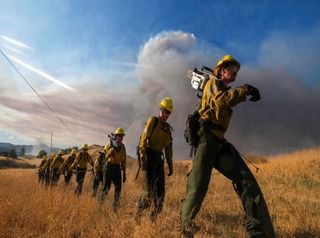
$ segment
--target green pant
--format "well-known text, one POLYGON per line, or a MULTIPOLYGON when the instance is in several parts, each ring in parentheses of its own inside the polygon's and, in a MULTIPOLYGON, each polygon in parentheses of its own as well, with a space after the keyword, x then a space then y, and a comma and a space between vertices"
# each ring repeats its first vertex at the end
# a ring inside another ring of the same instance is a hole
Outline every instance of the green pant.
POLYGON ((220 142, 213 134, 206 130, 203 126, 200 130, 200 139, 198 147, 193 162, 193 166, 191 171, 188 177, 187 184, 187 190, 185 198, 183 204, 181 214, 182 221, 186 225, 193 220, 200 209, 205 196, 207 191, 211 176, 211 173, 215 160, 218 156, 220 142))
POLYGON ((72 175, 72 171, 70 171, 66 169, 64 171, 64 179, 65 185, 68 185, 70 182, 72 175))
POLYGON ((254 177, 235 148, 230 143, 218 139, 211 131, 212 125, 205 123, 201 126, 200 133, 200 140, 193 163, 192 171, 189 175, 187 183, 187 192, 182 206, 181 217, 184 226, 189 226, 199 211, 207 191, 211 177, 212 169, 215 168, 221 173, 233 182, 235 189, 241 200, 245 213, 245 225, 251 237, 257 236, 266 237, 274 237, 274 232, 268 210, 259 187, 254 177))
POLYGON ((165 193, 165 184, 164 167, 164 163, 162 157, 162 153, 160 152, 149 149, 147 149, 147 169, 144 173, 144 184, 142 196, 140 198, 137 205, 139 210, 143 210, 149 207, 153 202, 154 206, 154 213, 157 214, 161 212, 163 205, 165 193))
POLYGON ((86 173, 86 168, 82 168, 78 167, 77 169, 76 167, 76 179, 77 185, 75 191, 74 190, 75 195, 80 196, 80 195, 82 192, 82 188, 84 181, 86 173))
POLYGON ((119 201, 121 192, 122 182, 121 169, 120 165, 116 165, 110 164, 109 163, 105 165, 103 173, 103 187, 100 194, 99 199, 100 202, 103 203, 111 187, 112 182, 113 183, 115 188, 113 207, 114 208, 115 208, 119 206, 119 201))
POLYGON ((51 169, 51 185, 57 186, 60 176, 60 174, 58 172, 59 169, 57 168, 53 168, 55 169, 51 169))
POLYGON ((50 168, 46 168, 45 171, 45 185, 48 186, 50 185, 51 178, 50 173, 51 175, 51 169, 50 168))
POLYGON ((95 173, 95 175, 93 181, 93 187, 92 196, 96 196, 98 189, 99 185, 102 184, 103 186, 103 173, 104 175, 103 171, 99 170, 98 169, 95 173))

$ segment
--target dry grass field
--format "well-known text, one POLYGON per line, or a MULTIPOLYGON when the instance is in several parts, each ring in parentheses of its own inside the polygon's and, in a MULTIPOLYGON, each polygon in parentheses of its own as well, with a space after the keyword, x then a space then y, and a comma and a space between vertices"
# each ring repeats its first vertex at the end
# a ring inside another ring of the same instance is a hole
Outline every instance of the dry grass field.
MULTIPOLYGON (((117 213, 112 212, 111 205, 114 193, 113 187, 105 203, 101 206, 91 195, 92 176, 88 173, 85 181, 84 192, 79 199, 72 194, 75 187, 75 177, 69 187, 64 187, 62 176, 57 187, 46 189, 38 184, 35 169, 0 169, 0 237, 137 237, 180 237, 179 228, 179 216, 180 204, 185 192, 187 166, 189 162, 183 161, 175 162, 175 175, 166 178, 166 194, 164 210, 155 223, 151 223, 148 216, 151 211, 147 211, 142 219, 141 225, 135 225, 134 218, 135 204, 141 191, 141 177, 135 181, 136 163, 130 160, 127 182, 123 186, 121 201, 121 205, 117 213)), ((257 174, 251 165, 249 165, 258 181, 266 199, 278 237, 320 237, 320 150, 308 150, 255 161, 260 170, 257 174)), ((222 237, 231 238, 246 237, 245 229, 242 225, 243 216, 241 204, 234 191, 230 182, 216 171, 213 171, 213 176, 208 193, 196 221, 200 228, 194 237, 222 237)))

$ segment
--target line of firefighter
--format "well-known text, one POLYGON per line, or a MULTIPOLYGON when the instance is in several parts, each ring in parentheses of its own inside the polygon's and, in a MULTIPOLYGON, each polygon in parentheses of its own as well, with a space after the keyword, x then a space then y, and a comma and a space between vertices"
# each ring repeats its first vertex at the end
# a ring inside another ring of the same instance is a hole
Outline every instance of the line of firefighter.
MULTIPOLYGON (((115 189, 113 208, 115 211, 119 205, 119 201, 121 192, 121 186, 126 180, 126 150, 122 141, 125 134, 123 129, 119 126, 114 133, 114 138, 110 139, 110 143, 105 145, 103 149, 99 151, 94 163, 88 152, 88 145, 84 144, 79 154, 74 148, 65 160, 61 157, 64 153, 61 149, 56 156, 53 152, 49 157, 44 156, 39 168, 39 182, 48 185, 56 186, 62 172, 65 178, 65 185, 69 184, 74 169, 76 169, 76 176, 77 186, 74 193, 78 196, 81 194, 88 163, 93 167, 94 177, 92 187, 92 197, 96 197, 100 183, 102 188, 98 196, 98 201, 102 204, 113 182, 115 189)), ((164 167, 163 162, 165 157, 168 164, 169 171, 168 176, 171 176, 173 172, 172 155, 172 143, 171 126, 166 122, 173 109, 173 103, 171 98, 167 97, 160 102, 160 109, 158 117, 150 117, 146 123, 139 142, 139 152, 141 159, 141 168, 143 172, 144 178, 143 192, 137 204, 136 218, 138 219, 142 215, 142 211, 154 203, 154 209, 150 216, 154 220, 159 212, 162 210, 165 192, 164 167), (165 156, 161 153, 165 151, 165 156)))
MULTIPOLYGON (((76 149, 72 149, 71 154, 64 160, 61 156, 65 153, 61 149, 56 156, 53 152, 49 157, 44 156, 39 166, 39 183, 43 184, 56 186, 60 176, 63 173, 65 180, 65 185, 69 185, 72 175, 75 170, 77 186, 74 193, 78 196, 81 194, 84 180, 86 172, 88 171, 87 166, 89 163, 93 169, 94 174, 93 187, 92 195, 95 196, 100 182, 103 186, 103 192, 105 196, 110 188, 111 182, 115 184, 116 195, 115 198, 117 204, 120 196, 121 186, 121 172, 120 168, 122 169, 123 183, 126 179, 126 154, 125 147, 121 141, 125 134, 122 128, 118 128, 115 132, 115 145, 107 144, 100 152, 94 163, 88 152, 88 145, 84 144, 78 155, 76 149), (115 173, 117 177, 114 177, 115 173)), ((102 194, 101 197, 105 197, 102 194)))
MULTIPOLYGON (((235 81, 237 74, 240 69, 240 63, 230 55, 225 55, 218 62, 213 70, 214 74, 205 86, 199 109, 200 118, 199 145, 196 151, 191 172, 188 177, 186 196, 183 202, 181 210, 182 236, 187 237, 193 237, 194 231, 194 225, 193 221, 200 208, 206 193, 210 179, 211 171, 214 167, 233 182, 236 191, 241 199, 245 213, 246 227, 251 237, 274 237, 274 230, 261 191, 253 176, 247 168, 237 150, 223 138, 233 112, 231 108, 241 102, 246 101, 247 97, 252 96, 249 100, 254 102, 260 99, 259 90, 249 84, 233 89, 228 85, 235 81), (221 160, 225 160, 229 165, 225 167, 221 160), (262 211, 257 214, 257 209, 262 211), (261 201, 259 204, 258 197, 261 201)), ((137 153, 144 180, 143 191, 136 205, 135 221, 139 223, 144 210, 153 204, 154 207, 150 215, 151 221, 155 221, 163 206, 165 191, 164 160, 167 162, 169 171, 168 176, 172 175, 173 171, 172 156, 172 143, 171 126, 166 122, 173 109, 173 103, 170 97, 166 97, 160 103, 159 117, 149 117, 141 134, 137 153)), ((98 199, 102 203, 111 186, 112 181, 115 186, 115 193, 113 207, 119 206, 119 199, 121 191, 121 182, 126 182, 126 152, 122 140, 125 134, 122 128, 118 128, 115 133, 115 145, 110 141, 99 154, 94 164, 87 152, 88 146, 85 144, 70 168, 72 170, 79 164, 77 168, 77 187, 75 193, 80 195, 88 162, 94 167, 95 177, 93 183, 93 196, 96 196, 99 184, 104 184, 98 199)), ((44 158, 43 167, 49 166, 52 170, 51 174, 52 184, 56 184, 61 171, 68 167, 68 162, 62 160, 60 151, 55 159, 52 153, 48 159, 44 158)), ((45 170, 44 177, 46 182, 48 177, 47 170, 45 170)))
POLYGON ((84 144, 81 150, 78 155, 76 149, 72 149, 70 154, 65 160, 61 157, 64 155, 64 151, 62 150, 59 151, 56 157, 55 153, 51 153, 48 157, 44 156, 40 164, 39 169, 39 181, 42 185, 44 183, 46 186, 51 185, 56 186, 59 180, 61 174, 63 173, 65 185, 69 184, 73 173, 73 169, 77 168, 76 169, 76 176, 77 186, 75 192, 78 195, 80 195, 82 190, 82 186, 84 179, 85 173, 87 169, 87 163, 93 164, 91 160, 90 156, 87 151, 88 149, 88 145, 84 144))

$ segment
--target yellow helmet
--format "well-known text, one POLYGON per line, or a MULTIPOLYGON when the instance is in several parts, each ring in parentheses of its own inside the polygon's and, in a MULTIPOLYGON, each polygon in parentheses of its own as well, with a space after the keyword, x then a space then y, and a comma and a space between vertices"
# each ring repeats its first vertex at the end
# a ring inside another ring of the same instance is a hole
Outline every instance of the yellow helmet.
POLYGON ((173 102, 171 98, 169 97, 165 97, 160 103, 160 108, 164 109, 170 112, 174 111, 173 110, 173 102))
POLYGON ((77 153, 76 149, 72 149, 71 151, 71 155, 76 155, 77 153))
POLYGON ((123 128, 119 127, 119 129, 118 127, 114 133, 116 135, 125 135, 123 128))
POLYGON ((88 150, 88 144, 84 144, 82 147, 82 149, 88 150))
POLYGON ((59 150, 58 155, 62 155, 60 156, 64 155, 64 151, 63 150, 59 150))
POLYGON ((231 62, 233 63, 240 68, 240 63, 231 55, 226 55, 222 57, 217 63, 214 69, 214 74, 217 78, 219 73, 219 72, 222 66, 223 66, 227 63, 231 63, 231 62))
POLYGON ((55 153, 52 152, 50 155, 51 160, 52 159, 55 158, 56 154, 55 156, 55 153))

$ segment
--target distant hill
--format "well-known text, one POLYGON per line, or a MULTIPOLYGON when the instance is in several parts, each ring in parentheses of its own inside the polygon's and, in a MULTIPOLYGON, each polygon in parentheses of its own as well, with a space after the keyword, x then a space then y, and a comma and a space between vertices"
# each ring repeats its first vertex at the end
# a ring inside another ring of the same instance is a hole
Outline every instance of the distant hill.
MULTIPOLYGON (((46 145, 42 144, 38 145, 15 145, 10 143, 6 143, 0 142, 0 153, 4 153, 7 152, 12 149, 15 149, 16 153, 19 155, 20 152, 22 148, 25 148, 25 155, 37 155, 40 150, 44 150, 48 153, 50 153, 50 147, 46 145)), ((60 148, 53 147, 52 150, 52 152, 56 153, 58 152, 60 148)))

